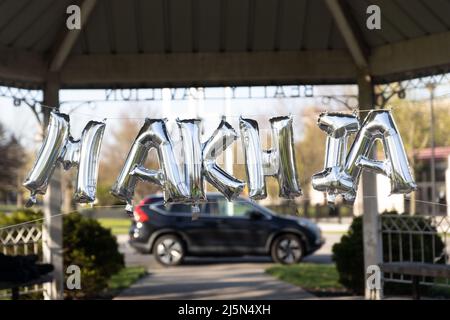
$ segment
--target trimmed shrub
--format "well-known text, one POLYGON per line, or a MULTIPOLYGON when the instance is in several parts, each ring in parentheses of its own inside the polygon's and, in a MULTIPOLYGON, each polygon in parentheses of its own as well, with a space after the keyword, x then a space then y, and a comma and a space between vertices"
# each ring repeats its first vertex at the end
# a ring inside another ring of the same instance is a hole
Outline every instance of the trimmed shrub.
POLYGON ((77 213, 64 216, 64 264, 66 269, 70 265, 76 265, 80 267, 81 273, 81 290, 65 290, 65 298, 88 298, 98 296, 107 286, 107 282, 110 277, 124 267, 124 261, 123 256, 118 250, 118 246, 116 241, 110 230, 102 227, 96 220, 87 218, 77 213))
MULTIPOLYGON (((124 261, 123 256, 118 250, 118 246, 115 238, 109 229, 103 228, 96 220, 84 217, 78 213, 72 213, 67 215, 63 216, 63 244, 64 266, 65 270, 70 265, 76 265, 80 267, 81 275, 81 290, 65 290, 65 297, 68 299, 78 299, 99 297, 107 286, 107 282, 111 276, 124 267, 124 261)), ((42 218, 44 214, 40 211, 35 211, 27 209, 21 209, 8 214, 0 213, 0 226, 12 225, 42 218)), ((24 254, 21 250, 18 254, 24 254)))
POLYGON ((111 187, 110 185, 102 184, 98 184, 97 186, 96 197, 99 205, 103 206, 108 205, 121 205, 126 203, 111 194, 111 187))
MULTIPOLYGON (((36 211, 31 209, 27 209, 23 208, 25 209, 19 209, 14 211, 9 214, 4 213, 0 213, 0 226, 5 226, 17 224, 29 221, 37 220, 42 218, 43 216, 43 212, 39 210, 40 211, 36 211)), ((38 224, 41 221, 37 221, 38 224)))
POLYGON ((332 249, 333 255, 333 260, 336 264, 336 267, 339 274, 339 282, 350 291, 356 294, 362 294, 364 291, 365 274, 364 269, 364 259, 363 238, 362 217, 355 217, 349 229, 348 233, 342 236, 340 243, 335 244, 332 249))

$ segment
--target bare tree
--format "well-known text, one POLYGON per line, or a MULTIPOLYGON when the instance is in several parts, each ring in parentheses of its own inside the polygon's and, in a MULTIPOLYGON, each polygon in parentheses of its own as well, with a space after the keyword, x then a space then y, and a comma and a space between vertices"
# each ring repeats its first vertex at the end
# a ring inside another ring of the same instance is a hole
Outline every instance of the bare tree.
POLYGON ((2 125, 0 123, 0 191, 5 199, 7 197, 7 193, 13 191, 17 190, 17 183, 19 174, 21 169, 25 162, 25 153, 23 148, 20 144, 17 138, 13 135, 8 135, 5 131, 2 125))

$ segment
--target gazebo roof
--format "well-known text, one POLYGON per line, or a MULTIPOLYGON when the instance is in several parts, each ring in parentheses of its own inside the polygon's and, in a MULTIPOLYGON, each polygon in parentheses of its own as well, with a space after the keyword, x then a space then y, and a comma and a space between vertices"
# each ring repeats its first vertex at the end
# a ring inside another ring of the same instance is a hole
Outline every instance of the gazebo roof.
POLYGON ((450 64, 450 1, 439 0, 289 0, 86 0, 78 2, 82 10, 82 29, 69 31, 66 27, 67 8, 74 0, 2 0, 0 4, 0 84, 21 87, 42 88, 49 77, 57 77, 62 88, 144 87, 185 86, 347 83, 355 83, 360 71, 371 75, 376 83, 448 71, 450 64), (367 7, 370 3, 381 7, 381 30, 370 30, 366 27, 367 7))

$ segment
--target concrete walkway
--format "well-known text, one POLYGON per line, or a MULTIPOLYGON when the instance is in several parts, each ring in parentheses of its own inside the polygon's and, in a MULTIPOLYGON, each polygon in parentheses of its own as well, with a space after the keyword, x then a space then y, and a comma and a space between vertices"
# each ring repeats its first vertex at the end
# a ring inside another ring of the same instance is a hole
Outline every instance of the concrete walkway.
POLYGON ((177 267, 152 269, 149 275, 141 279, 129 288, 122 292, 116 299, 231 299, 235 300, 242 299, 310 299, 316 297, 300 288, 280 281, 264 273, 264 270, 271 264, 262 262, 237 262, 229 261, 219 264, 215 258, 216 263, 210 264, 207 260, 193 261, 189 264, 177 267))
MULTIPOLYGON (((316 297, 301 288, 278 280, 263 271, 273 264, 269 257, 212 258, 192 258, 188 257, 182 266, 168 268, 160 266, 151 255, 143 255, 134 251, 127 242, 129 236, 121 235, 117 237, 120 251, 125 254, 126 266, 146 266, 149 274, 121 293, 116 299, 246 299, 315 299, 316 297)), ((334 243, 338 242, 341 236, 340 234, 325 234, 326 242, 324 246, 313 255, 305 258, 304 262, 321 263, 331 263, 331 248, 334 243)))

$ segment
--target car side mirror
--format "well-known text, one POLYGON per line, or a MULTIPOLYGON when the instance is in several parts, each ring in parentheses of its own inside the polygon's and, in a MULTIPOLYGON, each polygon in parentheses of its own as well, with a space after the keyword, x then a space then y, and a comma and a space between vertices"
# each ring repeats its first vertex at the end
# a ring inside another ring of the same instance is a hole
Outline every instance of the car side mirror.
POLYGON ((257 211, 251 211, 247 213, 248 217, 252 220, 260 220, 264 218, 264 216, 261 212, 257 211))

